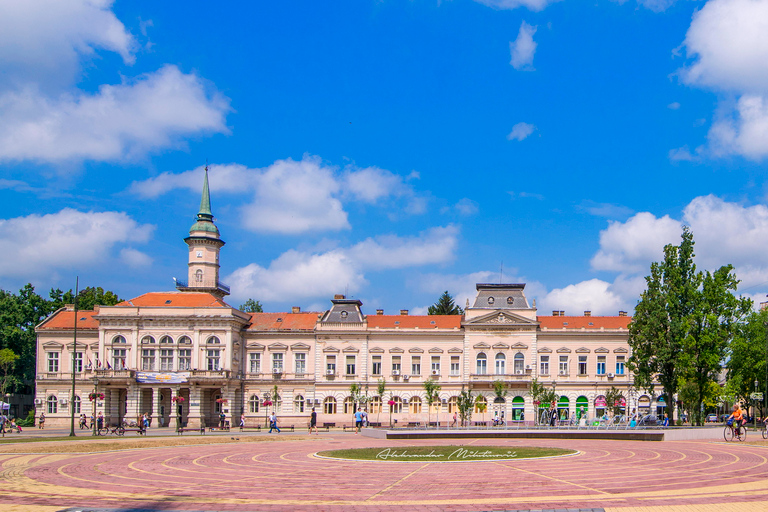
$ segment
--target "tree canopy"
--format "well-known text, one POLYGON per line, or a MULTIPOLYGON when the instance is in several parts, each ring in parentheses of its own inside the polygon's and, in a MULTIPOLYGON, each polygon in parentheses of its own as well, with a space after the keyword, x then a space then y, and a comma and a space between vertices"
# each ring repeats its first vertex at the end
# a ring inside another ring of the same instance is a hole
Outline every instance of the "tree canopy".
POLYGON ((239 306, 238 310, 248 313, 263 313, 263 307, 261 303, 251 298, 249 298, 245 303, 239 306))
POLYGON ((436 303, 428 307, 428 315, 459 315, 464 313, 462 308, 455 304, 453 297, 446 290, 440 297, 436 303))

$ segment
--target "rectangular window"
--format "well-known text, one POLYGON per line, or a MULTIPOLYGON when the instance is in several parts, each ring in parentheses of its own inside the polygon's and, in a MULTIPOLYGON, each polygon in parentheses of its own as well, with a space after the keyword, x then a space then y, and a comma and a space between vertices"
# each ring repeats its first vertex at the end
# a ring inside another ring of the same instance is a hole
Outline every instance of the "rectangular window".
POLYGON ((375 375, 381 375, 382 369, 382 357, 380 356, 373 356, 372 361, 372 374, 375 375))
POLYGON ((260 353, 249 353, 249 373, 260 373, 260 353))
POLYGON ((179 349, 178 354, 179 354, 179 358, 178 371, 187 371, 191 369, 192 349, 179 349))
POLYGON ((394 375, 396 371, 399 375, 399 373, 401 369, 401 356, 393 356, 392 359, 392 369, 394 375))
POLYGON ((355 375, 356 371, 355 356, 351 356, 349 355, 347 356, 346 357, 346 375, 355 375))
POLYGON ((597 374, 600 375, 604 375, 606 372, 606 356, 598 356, 597 359, 597 374))
POLYGON ((117 370, 121 370, 126 368, 126 349, 112 349, 113 360, 112 365, 113 365, 113 369, 117 370))
POLYGON ((57 373, 59 370, 59 352, 47 352, 47 362, 48 372, 53 373, 57 373))
POLYGON ((559 355, 559 366, 558 370, 560 375, 568 375, 568 360, 569 356, 565 355, 561 355, 560 357, 559 355))
POLYGON ((272 353, 272 365, 273 373, 283 373, 283 359, 284 353, 272 353))
POLYGON ((220 364, 220 349, 207 349, 207 367, 208 371, 219 371, 221 367, 220 364))
POLYGON ((484 353, 482 353, 477 357, 476 364, 477 369, 476 373, 479 375, 485 375, 487 372, 487 359, 484 353))
POLYGON ((542 355, 544 356, 540 356, 540 375, 549 375, 549 356, 547 355, 542 355))
POLYGON ((79 373, 83 371, 83 362, 84 356, 83 352, 77 352, 74 354, 75 362, 74 360, 75 366, 75 373, 79 373))
POLYGON ((450 371, 450 375, 455 376, 461 375, 460 374, 460 357, 458 356, 451 356, 450 371))
POLYGON ((616 375, 624 375, 625 371, 625 356, 617 356, 616 361, 616 375))
POLYGON ((419 356, 412 356, 412 362, 411 375, 417 375, 415 376, 421 375, 421 367, 420 363, 421 361, 421 357, 419 356))
POLYGON ((306 353, 296 353, 295 356, 295 374, 306 374, 306 353))
POLYGON ((173 371, 174 367, 173 363, 174 361, 174 350, 170 349, 160 349, 160 371, 173 371))
POLYGON ((440 356, 432 356, 431 359, 431 371, 432 375, 440 375, 440 356))
POLYGON ((334 355, 330 355, 326 357, 326 370, 327 374, 331 375, 335 375, 336 373, 336 356, 334 355))
POLYGON ((142 370, 147 371, 155 371, 155 349, 142 349, 142 370))
POLYGON ((578 367, 579 375, 587 375, 587 356, 585 355, 581 355, 579 356, 578 357, 578 367))

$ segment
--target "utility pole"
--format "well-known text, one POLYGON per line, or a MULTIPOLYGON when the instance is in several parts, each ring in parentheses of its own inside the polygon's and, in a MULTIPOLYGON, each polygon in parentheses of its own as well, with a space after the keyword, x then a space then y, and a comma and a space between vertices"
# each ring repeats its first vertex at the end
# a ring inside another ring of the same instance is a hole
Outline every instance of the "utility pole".
MULTIPOLYGON (((77 303, 79 291, 79 275, 76 278, 76 290, 74 298, 74 327, 73 342, 72 365, 72 389, 69 401, 70 407, 71 418, 70 432, 69 437, 75 437, 74 401, 76 390, 76 376, 77 354, 77 330, 78 310, 77 303)), ((81 401, 81 408, 82 406, 82 399, 81 401)))

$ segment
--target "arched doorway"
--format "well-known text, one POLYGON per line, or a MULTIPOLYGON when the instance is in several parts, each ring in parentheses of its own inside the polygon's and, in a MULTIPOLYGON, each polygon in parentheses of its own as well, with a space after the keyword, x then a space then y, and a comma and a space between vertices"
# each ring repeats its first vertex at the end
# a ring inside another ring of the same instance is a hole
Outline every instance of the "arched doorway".
POLYGON ((568 396, 560 396, 557 405, 558 415, 559 421, 564 421, 569 419, 570 408, 570 404, 568 396))
POLYGON ((583 417, 588 417, 588 401, 587 397, 583 396, 579 396, 576 400, 576 417, 579 421, 583 417))
POLYGON ((516 421, 523 421, 524 419, 525 402, 524 398, 520 396, 515 396, 512 401, 512 407, 513 419, 516 421))

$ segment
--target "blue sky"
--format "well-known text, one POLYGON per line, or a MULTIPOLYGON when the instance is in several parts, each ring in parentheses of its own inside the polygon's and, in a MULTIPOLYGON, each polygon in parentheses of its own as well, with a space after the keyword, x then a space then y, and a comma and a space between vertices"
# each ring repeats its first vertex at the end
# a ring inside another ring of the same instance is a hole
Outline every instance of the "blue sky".
POLYGON ((0 151, 0 242, 6 257, 0 287, 13 290, 30 281, 41 290, 72 287, 77 274, 84 284, 108 287, 124 297, 173 288, 172 278, 186 276, 186 236, 198 207, 204 162, 209 161, 213 210, 223 237, 222 279, 233 288, 232 305, 253 296, 274 312, 296 305, 320 311, 336 292, 362 299, 367 310, 423 312, 446 288, 463 303, 478 282, 524 282, 543 314, 555 309, 573 313, 613 314, 634 307, 650 262, 661 258, 663 244, 678 242, 682 223, 693 228, 700 269, 734 263, 744 293, 762 301, 768 291, 768 212, 765 180, 768 128, 768 0, 640 1, 509 0, 278 2, 235 2, 224 8, 205 2, 134 2, 98 0, 37 1, 0 3, 0 151))

